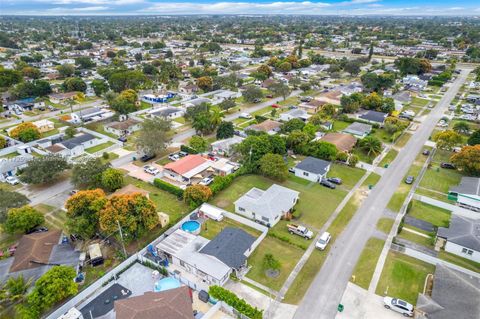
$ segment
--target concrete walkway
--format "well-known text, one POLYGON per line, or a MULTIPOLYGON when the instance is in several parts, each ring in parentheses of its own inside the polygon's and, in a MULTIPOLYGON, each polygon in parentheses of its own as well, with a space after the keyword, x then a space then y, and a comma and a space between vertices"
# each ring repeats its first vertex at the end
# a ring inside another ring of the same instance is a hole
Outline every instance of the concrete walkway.
POLYGON ((271 294, 271 295, 276 297, 278 294, 278 292, 266 286, 251 279, 245 276, 242 279, 242 281, 244 281, 254 286, 271 294))
POLYGON ((414 234, 415 234, 419 236, 421 236, 425 238, 429 238, 431 237, 425 234, 414 230, 404 226, 402 229, 403 232, 403 230, 414 234))

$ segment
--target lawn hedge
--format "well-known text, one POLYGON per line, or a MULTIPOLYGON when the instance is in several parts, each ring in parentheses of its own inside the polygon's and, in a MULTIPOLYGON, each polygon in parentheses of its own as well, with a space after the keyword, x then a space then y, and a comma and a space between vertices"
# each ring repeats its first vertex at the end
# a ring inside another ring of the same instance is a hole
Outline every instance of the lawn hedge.
POLYGON ((226 303, 231 306, 238 311, 248 317, 252 319, 261 319, 263 316, 263 310, 259 310, 259 309, 248 304, 245 300, 240 298, 232 292, 219 286, 210 286, 209 291, 210 296, 218 300, 224 301, 226 303))
POLYGON ((184 191, 180 188, 171 184, 160 179, 156 178, 153 182, 153 185, 174 195, 180 198, 183 198, 183 195, 184 191))

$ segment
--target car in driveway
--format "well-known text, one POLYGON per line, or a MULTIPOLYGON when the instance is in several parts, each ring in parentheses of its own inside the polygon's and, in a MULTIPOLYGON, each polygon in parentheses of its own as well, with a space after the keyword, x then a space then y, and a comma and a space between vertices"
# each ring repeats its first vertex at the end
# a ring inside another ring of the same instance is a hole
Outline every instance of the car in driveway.
POLYGON ((139 159, 143 162, 146 162, 156 157, 155 156, 154 154, 146 154, 144 155, 139 159))
POLYGON ((153 166, 147 165, 143 167, 144 171, 145 172, 152 175, 156 175, 159 174, 159 170, 153 166))
POLYGON ((11 185, 15 185, 19 184, 19 180, 15 177, 13 176, 8 176, 5 178, 5 182, 11 185))
POLYGON ((336 188, 335 184, 334 184, 326 179, 322 179, 320 182, 321 185, 331 189, 335 189, 336 188))
POLYGON ((176 161, 180 159, 180 158, 179 154, 175 153, 176 154, 170 154, 168 157, 168 159, 172 161, 176 161))
POLYGON ((329 177, 331 178, 327 178, 327 182, 328 181, 335 184, 340 185, 342 184, 342 179, 337 177, 329 177))
POLYGON ((412 184, 414 181, 414 176, 409 175, 409 176, 406 177, 405 182, 407 184, 412 184))
POLYGON ((247 113, 241 113, 239 116, 239 118, 247 119, 251 119, 253 118, 251 114, 247 113))
POLYGON ((331 239, 331 234, 328 232, 324 232, 316 243, 315 246, 317 248, 321 250, 324 250, 331 239))
POLYGON ((408 317, 413 317, 414 313, 414 306, 409 303, 403 300, 397 298, 387 297, 384 297, 384 308, 392 310, 401 313, 403 316, 408 317))
POLYGON ((422 154, 426 156, 430 155, 430 150, 426 149, 424 150, 423 150, 422 154))
POLYGON ((43 232, 47 232, 48 230, 48 228, 43 226, 38 226, 36 227, 35 227, 27 231, 26 230, 26 234, 38 233, 43 232))
POLYGON ((199 183, 201 185, 207 186, 208 185, 212 183, 213 182, 213 178, 211 177, 205 177, 207 178, 203 178, 199 183))

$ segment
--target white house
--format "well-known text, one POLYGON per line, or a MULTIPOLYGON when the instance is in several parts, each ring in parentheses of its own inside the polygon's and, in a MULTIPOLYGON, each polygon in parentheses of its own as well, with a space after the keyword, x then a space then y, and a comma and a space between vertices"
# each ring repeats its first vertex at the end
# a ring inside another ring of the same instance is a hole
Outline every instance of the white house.
POLYGON ((141 126, 139 121, 129 118, 129 119, 122 121, 118 121, 107 124, 104 126, 105 130, 106 131, 113 134, 117 136, 120 136, 129 135, 136 131, 140 130, 141 126))
POLYGON ((440 227, 437 233, 437 240, 441 239, 445 241, 444 249, 448 252, 473 261, 480 263, 480 220, 475 220, 456 215, 452 215, 449 226, 448 228, 440 227))
POLYGON ((78 135, 72 138, 52 145, 45 148, 45 150, 51 153, 60 155, 68 157, 76 157, 81 155, 84 153, 85 149, 93 147, 99 144, 103 141, 88 133, 83 133, 80 135, 78 135))
POLYGON ((237 136, 233 136, 233 137, 221 140, 216 141, 212 143, 211 144, 211 151, 216 153, 219 154, 227 156, 231 154, 234 146, 242 142, 244 138, 237 136))
POLYGON ((174 107, 166 107, 159 109, 153 110, 149 112, 150 116, 160 117, 166 119, 172 120, 173 119, 178 118, 184 115, 184 110, 180 108, 174 107))
POLYGON ((262 190, 254 187, 246 193, 235 202, 235 212, 237 213, 272 228, 280 219, 292 211, 299 198, 299 192, 290 189, 276 184, 271 185, 267 190, 262 190))
POLYGON ((212 162, 206 159, 199 155, 188 155, 178 160, 167 164, 165 164, 163 172, 163 176, 172 180, 182 183, 192 183, 195 181, 199 181, 204 178, 212 174, 214 170, 211 166, 212 162))
POLYGON ((371 133, 372 129, 372 125, 358 122, 354 122, 347 127, 341 132, 353 135, 358 138, 362 139, 371 133))
POLYGON ((305 110, 301 109, 293 109, 291 110, 290 110, 281 114, 280 113, 279 119, 282 121, 286 122, 293 119, 299 119, 303 121, 304 121, 308 120, 311 116, 305 110))
POLYGON ((315 182, 318 182, 324 178, 325 178, 331 166, 330 162, 313 157, 307 157, 303 160, 294 167, 295 176, 308 180, 315 182))
POLYGON ((459 185, 450 189, 448 196, 449 199, 456 201, 459 206, 466 208, 471 210, 480 212, 480 178, 476 177, 462 177, 461 181, 459 185))

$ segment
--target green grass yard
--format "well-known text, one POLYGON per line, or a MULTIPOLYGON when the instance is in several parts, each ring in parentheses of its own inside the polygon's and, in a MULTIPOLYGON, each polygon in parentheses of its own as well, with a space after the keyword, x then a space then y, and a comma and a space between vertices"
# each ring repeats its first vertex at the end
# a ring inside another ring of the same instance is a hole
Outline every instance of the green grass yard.
POLYGON ((417 259, 395 252, 390 251, 387 257, 376 292, 378 295, 385 296, 385 295, 392 296, 405 300, 415 306, 418 294, 418 293, 422 293, 426 277, 429 274, 433 274, 435 270, 435 266, 426 263, 417 259))
POLYGON ((395 159, 398 154, 398 151, 394 149, 390 149, 389 151, 382 160, 379 164, 380 167, 385 167, 385 165, 389 165, 395 159))
MULTIPOLYGON (((434 244, 433 237, 426 237, 407 231, 409 230, 402 229, 402 231, 396 236, 398 237, 409 241, 432 249, 434 248, 434 244)), ((403 227, 412 228, 408 225, 407 225, 403 227)))
POLYGON ((376 228, 386 234, 389 234, 392 227, 394 223, 394 221, 393 219, 384 217, 385 218, 381 218, 377 223, 376 228))
POLYGON ((445 251, 442 249, 439 253, 438 257, 441 259, 451 263, 476 272, 480 274, 480 263, 475 262, 471 260, 455 255, 445 251))
POLYGON ((242 229, 251 235, 255 237, 259 237, 261 233, 260 231, 228 218, 225 218, 221 221, 215 221, 208 218, 202 225, 200 236, 211 240, 226 227, 231 227, 238 228, 242 229))
POLYGON ((361 254, 358 261, 352 274, 351 281, 357 285, 367 290, 369 286, 374 273, 377 262, 383 248, 385 241, 377 238, 372 237, 368 241, 361 254))
POLYGON ((114 143, 110 141, 107 141, 107 142, 85 149, 86 152, 92 154, 96 153, 113 145, 114 145, 114 143))
POLYGON ((412 200, 411 208, 407 213, 412 217, 426 221, 438 227, 448 227, 451 215, 450 211, 435 206, 424 203, 417 200, 412 200))

